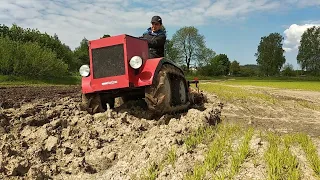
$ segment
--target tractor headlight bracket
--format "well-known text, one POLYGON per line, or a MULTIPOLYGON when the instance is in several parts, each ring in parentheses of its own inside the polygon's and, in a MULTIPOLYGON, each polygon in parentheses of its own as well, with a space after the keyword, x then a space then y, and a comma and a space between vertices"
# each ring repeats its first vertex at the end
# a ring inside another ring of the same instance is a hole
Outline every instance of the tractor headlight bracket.
POLYGON ((133 56, 130 60, 129 62, 130 66, 134 69, 139 69, 142 65, 143 61, 141 57, 139 56, 133 56))

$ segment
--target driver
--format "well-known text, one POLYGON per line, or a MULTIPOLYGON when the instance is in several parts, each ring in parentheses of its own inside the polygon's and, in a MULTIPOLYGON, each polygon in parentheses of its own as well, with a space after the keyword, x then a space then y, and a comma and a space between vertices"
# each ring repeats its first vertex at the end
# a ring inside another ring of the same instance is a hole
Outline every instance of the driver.
POLYGON ((152 58, 164 57, 164 51, 166 39, 166 31, 165 31, 163 26, 161 17, 159 16, 153 16, 151 20, 151 27, 148 28, 146 32, 144 32, 142 38, 146 39, 148 41, 149 51, 149 57, 152 58))

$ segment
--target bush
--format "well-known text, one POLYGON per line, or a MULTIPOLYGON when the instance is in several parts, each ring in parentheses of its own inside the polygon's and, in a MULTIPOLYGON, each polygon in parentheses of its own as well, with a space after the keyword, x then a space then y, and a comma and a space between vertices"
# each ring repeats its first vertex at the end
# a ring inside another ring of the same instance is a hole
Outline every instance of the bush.
POLYGON ((1 63, 0 72, 1 74, 23 76, 43 79, 53 77, 61 77, 66 75, 68 68, 67 64, 61 60, 57 58, 56 54, 51 50, 47 48, 41 47, 38 43, 34 42, 28 42, 24 43, 17 41, 13 41, 6 37, 0 37, 0 65, 1 63))
POLYGON ((283 68, 282 75, 285 76, 296 76, 296 73, 293 67, 293 65, 287 63, 283 68))

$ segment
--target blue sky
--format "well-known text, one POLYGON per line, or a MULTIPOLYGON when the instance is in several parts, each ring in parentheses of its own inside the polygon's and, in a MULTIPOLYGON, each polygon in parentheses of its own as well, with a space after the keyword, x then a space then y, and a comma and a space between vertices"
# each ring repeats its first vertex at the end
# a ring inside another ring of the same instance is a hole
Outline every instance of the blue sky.
POLYGON ((160 0, 154 1, 134 0, 130 1, 126 0, 35 0, 0 0, 0 23, 10 26, 14 23, 25 28, 35 28, 52 35, 56 33, 62 41, 68 45, 73 49, 78 46, 82 38, 85 37, 90 40, 99 38, 104 34, 116 35, 121 34, 130 34, 136 36, 141 35, 149 25, 150 20, 153 15, 160 15, 168 31, 169 39, 175 31, 184 26, 194 26, 199 29, 199 33, 204 35, 208 47, 213 49, 217 53, 223 53, 227 54, 230 60, 237 60, 241 65, 248 64, 257 64, 254 56, 261 37, 273 32, 277 32, 284 36, 284 48, 287 52, 285 54, 288 63, 292 64, 295 68, 299 67, 296 61, 297 49, 301 35, 308 27, 320 25, 320 0, 207 0, 186 0, 182 1, 174 0, 160 0))

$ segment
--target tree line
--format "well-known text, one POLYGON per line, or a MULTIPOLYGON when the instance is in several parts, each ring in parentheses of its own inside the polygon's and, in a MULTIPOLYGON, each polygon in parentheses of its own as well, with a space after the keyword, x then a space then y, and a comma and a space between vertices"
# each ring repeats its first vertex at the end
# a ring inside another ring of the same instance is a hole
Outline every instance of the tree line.
POLYGON ((300 42, 299 51, 297 57, 297 62, 300 66, 302 70, 294 70, 293 65, 289 63, 286 63, 286 59, 284 55, 283 43, 284 37, 280 34, 275 32, 261 38, 255 54, 257 64, 250 64, 242 65, 236 60, 230 61, 226 54, 217 54, 212 50, 206 47, 205 44, 204 37, 200 35, 197 29, 191 26, 192 27, 183 27, 174 34, 171 40, 167 40, 166 55, 169 59, 172 59, 181 64, 188 72, 196 72, 196 74, 210 76, 261 76, 294 76, 303 74, 306 75, 320 75, 320 27, 315 26, 308 29, 302 35, 300 42), (190 71, 190 66, 192 64, 197 68, 190 71))
MULTIPOLYGON (((85 37, 80 41, 79 46, 72 51, 69 46, 61 42, 59 38, 56 34, 52 36, 46 33, 43 33, 36 29, 24 28, 14 24, 10 27, 4 25, 0 25, 0 74, 5 75, 27 76, 33 78, 43 78, 69 76, 77 73, 80 66, 89 63, 88 41, 85 37)), ((275 76, 279 75, 292 76, 298 74, 293 69, 292 65, 284 62, 286 62, 282 45, 283 37, 278 33, 271 33, 267 36, 261 37, 260 43, 255 54, 256 58, 257 64, 250 64, 242 65, 236 60, 230 61, 226 54, 216 54, 216 52, 206 46, 205 37, 199 33, 198 29, 192 26, 187 26, 181 28, 174 33, 171 39, 167 39, 165 47, 165 57, 174 61, 178 64, 188 73, 193 73, 206 76, 275 76)), ((300 43, 297 61, 301 65, 302 72, 314 75, 320 75, 320 28, 312 27, 303 33, 300 43)), ((108 33, 99 38, 111 37, 108 33)))
MULTIPOLYGON (((61 77, 73 75, 78 72, 79 67, 83 64, 89 64, 88 40, 84 37, 79 46, 72 51, 69 46, 61 42, 59 38, 56 34, 52 36, 46 33, 43 33, 36 29, 25 28, 25 29, 15 24, 10 27, 4 25, 0 25, 0 75, 11 75, 28 77, 38 79, 36 78, 42 79, 54 77, 61 77)), ((110 37, 110 35, 104 35, 100 38, 106 37, 110 37)))

